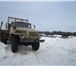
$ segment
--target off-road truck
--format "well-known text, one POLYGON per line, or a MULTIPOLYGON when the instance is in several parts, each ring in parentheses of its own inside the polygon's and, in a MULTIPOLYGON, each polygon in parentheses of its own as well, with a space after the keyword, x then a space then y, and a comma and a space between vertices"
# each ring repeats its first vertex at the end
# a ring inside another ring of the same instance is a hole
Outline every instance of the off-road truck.
POLYGON ((31 23, 28 22, 28 19, 24 19, 12 17, 8 17, 8 20, 6 24, 6 30, 0 30, 0 36, 1 34, 0 38, 1 36, 1 41, 5 43, 6 44, 8 40, 10 42, 11 46, 11 51, 13 52, 17 52, 18 48, 18 45, 22 45, 22 44, 27 46, 30 45, 31 45, 33 50, 37 51, 39 49, 40 43, 41 42, 45 41, 44 40, 40 40, 40 38, 39 31, 35 30, 35 25, 34 28, 32 28, 31 23))

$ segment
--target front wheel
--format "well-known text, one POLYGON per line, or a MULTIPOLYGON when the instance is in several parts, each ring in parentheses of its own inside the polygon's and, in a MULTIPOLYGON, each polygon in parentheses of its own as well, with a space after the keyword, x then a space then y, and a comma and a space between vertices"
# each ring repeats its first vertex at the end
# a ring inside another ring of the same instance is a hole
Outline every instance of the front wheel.
POLYGON ((37 51, 39 49, 40 45, 40 43, 38 42, 34 42, 32 45, 32 49, 35 51, 37 51))
POLYGON ((14 42, 14 40, 11 44, 11 51, 13 52, 17 52, 18 48, 17 42, 14 42))
POLYGON ((11 40, 11 51, 13 52, 17 52, 18 48, 18 45, 19 41, 18 37, 14 36, 16 37, 12 37, 11 40))

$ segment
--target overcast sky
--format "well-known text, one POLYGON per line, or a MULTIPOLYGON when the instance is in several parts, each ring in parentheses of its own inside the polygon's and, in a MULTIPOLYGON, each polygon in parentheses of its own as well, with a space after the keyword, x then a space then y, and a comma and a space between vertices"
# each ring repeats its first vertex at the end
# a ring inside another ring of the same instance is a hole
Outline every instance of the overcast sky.
POLYGON ((40 30, 41 31, 61 31, 59 30, 63 31, 67 31, 76 32, 76 2, 71 2, 67 1, 69 2, 0 2, 0 21, 4 21, 3 29, 4 27, 6 26, 4 26, 7 21, 7 17, 10 16, 22 18, 28 19, 30 23, 31 23, 36 25, 36 29, 40 30))

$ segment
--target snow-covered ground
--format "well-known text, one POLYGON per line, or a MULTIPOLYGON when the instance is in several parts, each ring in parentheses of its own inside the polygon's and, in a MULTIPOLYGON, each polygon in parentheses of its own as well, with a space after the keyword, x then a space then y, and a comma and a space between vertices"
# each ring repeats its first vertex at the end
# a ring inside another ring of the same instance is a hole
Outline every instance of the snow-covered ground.
POLYGON ((31 46, 25 47, 27 46, 19 46, 19 49, 17 53, 12 53, 10 47, 10 45, 4 45, 4 44, 0 42, 0 64, 1 66, 4 65, 8 65, 6 66, 10 65, 8 66, 13 65, 11 66, 16 65, 22 65, 20 66, 24 65, 22 66, 29 65, 69 65, 73 66, 76 65, 76 37, 63 38, 55 37, 57 38, 43 37, 40 39, 45 39, 45 42, 39 44, 41 45, 39 50, 37 51, 33 51, 31 48, 31 46))

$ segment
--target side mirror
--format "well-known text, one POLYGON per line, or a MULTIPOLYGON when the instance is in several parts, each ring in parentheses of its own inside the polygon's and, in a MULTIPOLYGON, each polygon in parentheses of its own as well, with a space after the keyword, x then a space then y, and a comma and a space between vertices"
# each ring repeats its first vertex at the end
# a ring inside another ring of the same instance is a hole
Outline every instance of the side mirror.
POLYGON ((35 30, 35 26, 34 24, 34 28, 35 30))
POLYGON ((2 28, 3 22, 2 20, 1 23, 0 30, 2 28))

